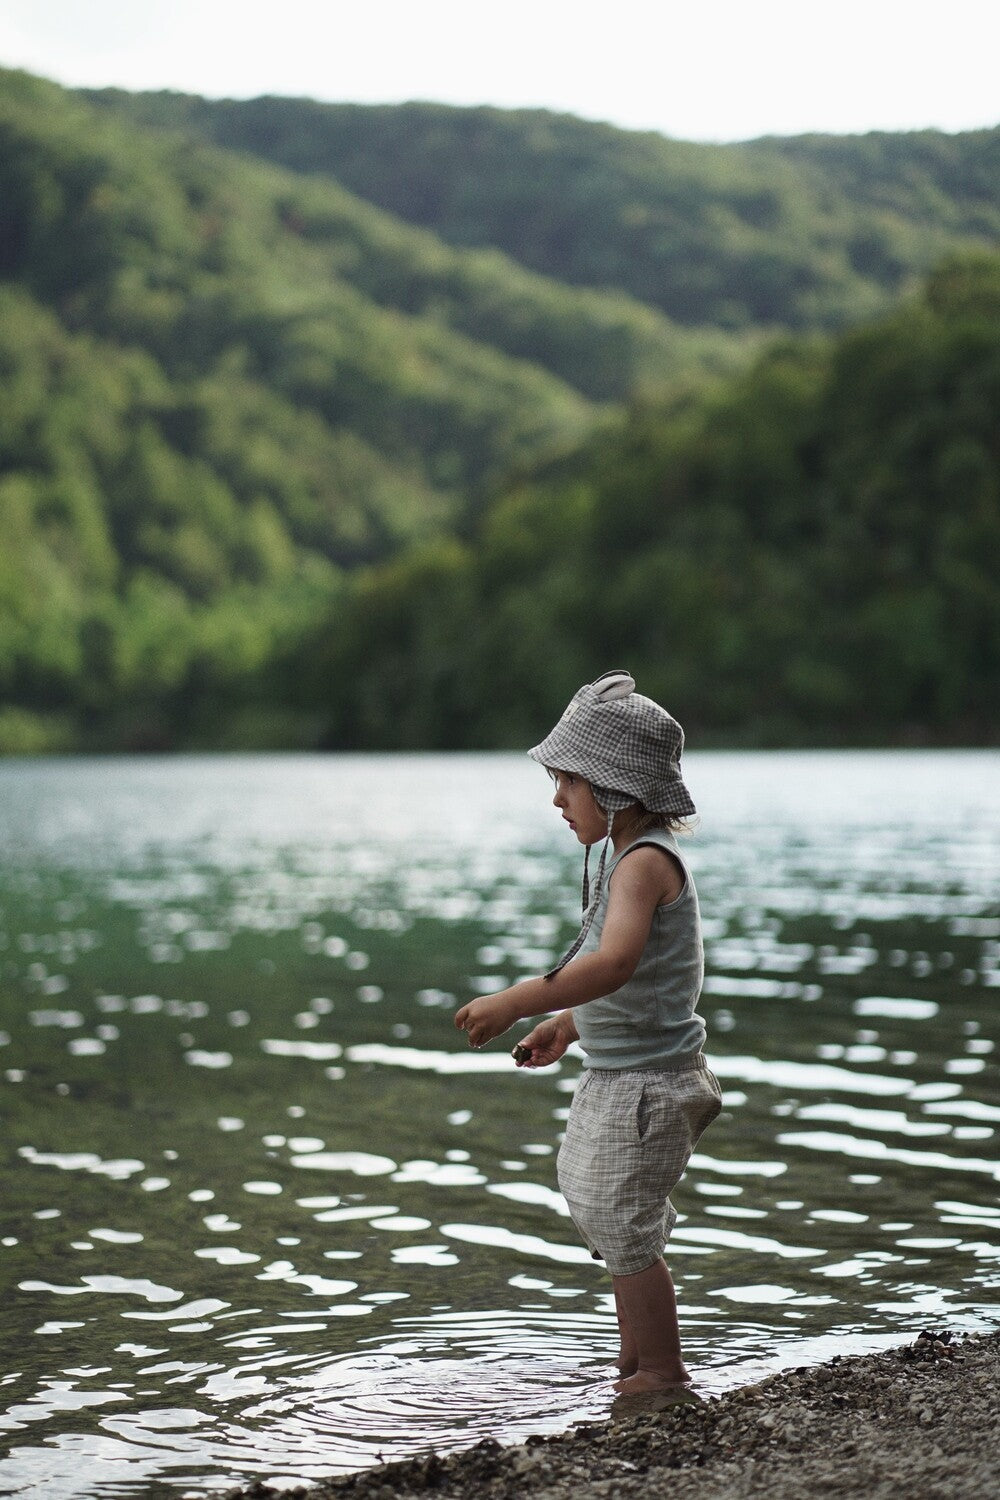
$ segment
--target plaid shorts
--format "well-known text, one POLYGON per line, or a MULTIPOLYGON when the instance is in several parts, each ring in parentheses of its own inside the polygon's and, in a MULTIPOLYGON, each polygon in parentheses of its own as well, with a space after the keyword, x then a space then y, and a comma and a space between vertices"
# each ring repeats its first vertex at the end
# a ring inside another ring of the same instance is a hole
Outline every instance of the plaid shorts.
POLYGON ((576 1226, 595 1258, 603 1259, 611 1275, 631 1275, 646 1269, 660 1257, 678 1216, 668 1197, 683 1173, 700 1135, 721 1110, 721 1096, 717 1080, 700 1053, 674 1070, 585 1070, 576 1088, 557 1164, 559 1185, 576 1226))

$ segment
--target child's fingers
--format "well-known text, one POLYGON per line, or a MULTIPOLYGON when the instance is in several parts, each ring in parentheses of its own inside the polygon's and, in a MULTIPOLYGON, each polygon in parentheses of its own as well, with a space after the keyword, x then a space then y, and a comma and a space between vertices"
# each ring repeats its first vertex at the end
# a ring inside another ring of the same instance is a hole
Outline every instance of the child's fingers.
POLYGON ((471 1003, 458 1010, 453 1021, 457 1029, 466 1031, 470 1046, 477 1048, 482 1046, 488 1040, 492 1034, 484 1023, 475 1019, 471 1003))

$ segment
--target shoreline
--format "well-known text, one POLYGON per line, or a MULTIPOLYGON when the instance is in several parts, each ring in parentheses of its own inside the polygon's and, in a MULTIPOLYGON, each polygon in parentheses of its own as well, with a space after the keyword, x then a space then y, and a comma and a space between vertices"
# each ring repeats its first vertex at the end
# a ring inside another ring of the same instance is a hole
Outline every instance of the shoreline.
POLYGON ((977 1500, 1000 1491, 1000 1446, 995 1438, 1000 1411, 1000 1331, 958 1337, 945 1330, 927 1330, 913 1342, 884 1351, 783 1372, 709 1400, 650 1398, 650 1404, 562 1434, 529 1437, 524 1444, 505 1447, 489 1439, 444 1457, 433 1452, 296 1487, 276 1489, 258 1480, 220 1493, 216 1500, 261 1500, 305 1496, 312 1500, 388 1500, 431 1493, 442 1500, 463 1500, 472 1493, 484 1500, 519 1500, 528 1492, 542 1500, 631 1500, 669 1492, 670 1500, 802 1500, 802 1496, 863 1497, 871 1500, 977 1500))

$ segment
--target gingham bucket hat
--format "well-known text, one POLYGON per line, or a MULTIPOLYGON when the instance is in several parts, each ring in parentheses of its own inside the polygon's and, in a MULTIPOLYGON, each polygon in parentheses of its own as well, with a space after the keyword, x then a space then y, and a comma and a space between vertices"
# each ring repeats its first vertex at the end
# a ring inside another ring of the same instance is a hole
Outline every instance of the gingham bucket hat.
POLYGON ((601 895, 607 850, 615 813, 637 802, 648 810, 680 818, 693 815, 697 809, 681 777, 680 762, 685 737, 679 723, 656 702, 636 692, 634 679, 624 669, 617 669, 578 690, 550 734, 527 754, 550 770, 578 774, 590 782, 598 805, 608 814, 608 828, 591 901, 589 877, 589 845, 585 856, 582 899, 583 925, 577 940, 548 976, 555 974, 579 951, 591 927, 601 895))
POLYGON ((639 801, 647 810, 682 817, 695 814, 696 808, 681 777, 680 760, 685 738, 680 724, 658 704, 635 691, 635 681, 626 670, 614 670, 581 688, 573 697, 556 726, 544 740, 527 753, 546 768, 579 774, 591 783, 600 806, 611 813, 639 801))

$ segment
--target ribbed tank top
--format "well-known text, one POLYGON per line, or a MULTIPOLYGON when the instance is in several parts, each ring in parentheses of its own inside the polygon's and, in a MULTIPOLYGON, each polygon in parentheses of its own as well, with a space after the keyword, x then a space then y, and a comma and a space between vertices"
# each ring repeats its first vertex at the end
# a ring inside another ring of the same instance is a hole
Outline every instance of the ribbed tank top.
POLYGON ((610 884, 617 865, 635 849, 647 844, 664 849, 677 860, 684 874, 683 892, 670 904, 659 906, 654 913, 649 937, 632 978, 610 995, 574 1007, 574 1018, 588 1068, 611 1070, 673 1068, 702 1049, 706 1034, 705 1024, 695 1010, 703 982, 704 962, 699 905, 694 882, 672 833, 657 829, 641 836, 610 862, 595 919, 580 953, 594 952, 599 946, 607 911, 610 884))

